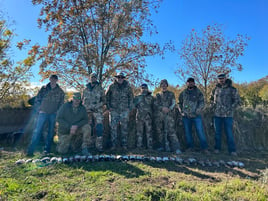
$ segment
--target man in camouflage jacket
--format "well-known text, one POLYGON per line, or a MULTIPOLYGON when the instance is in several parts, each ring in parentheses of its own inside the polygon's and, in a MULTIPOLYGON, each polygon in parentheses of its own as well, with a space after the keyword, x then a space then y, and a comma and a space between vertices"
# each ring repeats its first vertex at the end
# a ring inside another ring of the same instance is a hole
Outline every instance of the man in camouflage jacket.
POLYGON ((192 134, 192 124, 194 124, 196 129, 196 132, 198 136, 200 142, 201 148, 204 152, 208 152, 207 150, 208 146, 206 137, 204 132, 201 114, 203 110, 205 105, 204 102, 204 97, 202 93, 195 85, 195 83, 194 78, 188 78, 187 81, 187 88, 180 93, 179 98, 178 108, 182 116, 182 120, 183 122, 186 140, 187 145, 187 149, 191 149, 194 148, 194 144, 192 134))
POLYGON ((146 139, 147 143, 147 147, 148 149, 152 149, 152 143, 153 145, 152 138, 152 126, 153 108, 154 98, 148 90, 148 88, 147 84, 142 84, 141 87, 141 91, 140 95, 136 96, 134 99, 134 105, 137 110, 136 117, 137 140, 137 148, 142 148, 143 146, 143 137, 144 127, 145 129, 146 139))
POLYGON ((112 149, 115 149, 117 146, 117 127, 120 122, 121 132, 121 145, 123 149, 127 149, 127 144, 128 144, 127 140, 128 136, 128 129, 129 113, 133 107, 133 94, 132 89, 130 85, 125 79, 124 73, 120 73, 115 76, 116 78, 113 83, 109 86, 106 92, 106 100, 107 108, 110 113, 110 119, 111 137, 112 149))
POLYGON ((98 151, 102 151, 103 149, 103 107, 105 103, 105 95, 104 91, 99 82, 97 82, 97 76, 94 72, 92 75, 91 73, 91 82, 87 84, 85 90, 84 88, 82 100, 88 114, 89 124, 91 125, 92 129, 95 129, 96 137, 96 139, 94 135, 91 136, 92 140, 91 144, 95 142, 95 146, 98 151))
POLYGON ((59 108, 64 102, 64 98, 65 94, 63 90, 61 89, 57 83, 58 79, 58 75, 51 75, 49 79, 50 81, 47 85, 42 87, 36 96, 34 106, 36 110, 38 115, 36 124, 32 137, 31 142, 27 150, 27 155, 31 156, 34 152, 36 146, 39 142, 42 134, 43 128, 46 122, 48 122, 48 133, 46 139, 44 151, 44 154, 49 153, 50 153, 51 145, 53 141, 55 124, 56 120, 56 115, 57 111, 59 108))
POLYGON ((181 153, 178 138, 176 134, 175 125, 175 123, 173 111, 176 104, 175 100, 175 96, 173 92, 167 90, 168 84, 167 80, 165 79, 160 81, 160 87, 162 88, 162 92, 156 94, 156 99, 155 103, 156 115, 155 120, 157 136, 158 137, 159 151, 170 151, 170 146, 172 151, 174 151, 178 154, 180 154, 181 153))
POLYGON ((224 74, 219 74, 218 77, 218 83, 214 89, 213 89, 211 97, 211 104, 214 111, 214 115, 215 137, 215 153, 218 153, 221 149, 221 138, 222 126, 224 126, 225 133, 227 137, 228 149, 229 153, 236 156, 237 155, 236 151, 236 147, 232 130, 233 128, 233 114, 235 109, 240 103, 240 97, 238 92, 237 89, 232 86, 232 82, 230 79, 226 79, 226 75, 224 74))

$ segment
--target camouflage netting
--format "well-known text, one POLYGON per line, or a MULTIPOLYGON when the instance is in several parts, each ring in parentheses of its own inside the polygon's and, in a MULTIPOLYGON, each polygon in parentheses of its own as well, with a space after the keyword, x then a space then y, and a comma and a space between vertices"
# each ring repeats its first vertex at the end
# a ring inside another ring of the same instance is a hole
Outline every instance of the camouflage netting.
MULTIPOLYGON (((249 150, 267 150, 268 144, 268 117, 267 112, 260 108, 254 110, 250 108, 243 108, 236 111, 234 119, 234 133, 238 151, 249 150)), ((28 143, 32 133, 34 122, 34 118, 31 118, 31 108, 24 108, 22 109, 4 109, 0 110, 0 136, 5 136, 2 134, 9 134, 16 133, 21 130, 24 129, 24 134, 20 142, 23 145, 29 144, 28 143)), ((208 140, 209 148, 213 150, 214 142, 214 132, 212 122, 212 114, 208 111, 206 111, 203 116, 205 131, 208 140)), ((136 140, 135 131, 135 111, 133 111, 130 116, 129 131, 129 147, 134 149, 136 140)), ((177 133, 183 149, 185 147, 185 141, 183 127, 180 116, 176 110, 174 113, 177 122, 176 127, 177 133)), ((109 130, 109 125, 108 121, 109 117, 106 113, 104 120, 104 148, 109 147, 109 137, 110 139, 109 130)), ((223 133, 223 139, 222 146, 223 150, 227 150, 226 141, 225 135, 223 133)), ((193 128, 194 139, 197 147, 200 145, 193 128)), ((3 141, 3 137, 1 137, 0 140, 3 141)))

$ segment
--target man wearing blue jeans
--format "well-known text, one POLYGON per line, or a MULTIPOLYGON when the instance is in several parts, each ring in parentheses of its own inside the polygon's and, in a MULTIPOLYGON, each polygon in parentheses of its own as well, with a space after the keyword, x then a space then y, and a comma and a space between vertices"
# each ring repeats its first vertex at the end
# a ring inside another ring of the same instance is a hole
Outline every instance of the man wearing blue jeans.
POLYGON ((42 87, 38 93, 35 99, 35 104, 34 104, 37 109, 38 114, 36 126, 34 130, 30 145, 29 146, 27 151, 27 155, 29 156, 33 155, 35 148, 39 142, 42 134, 43 128, 46 122, 48 123, 48 133, 46 139, 44 153, 49 153, 51 148, 51 144, 53 140, 55 123, 56 119, 56 115, 57 111, 59 108, 64 102, 64 97, 65 95, 63 91, 59 86, 57 83, 58 79, 58 75, 51 75, 49 80, 51 81, 47 84, 48 85, 42 87))
POLYGON ((204 153, 208 153, 208 146, 206 137, 204 132, 201 114, 204 108, 204 97, 201 91, 195 86, 195 82, 194 78, 188 78, 187 81, 187 87, 184 91, 183 90, 179 96, 179 101, 178 108, 182 116, 183 125, 184 125, 186 141, 188 150, 189 149, 193 149, 194 148, 194 144, 192 134, 192 124, 196 125, 195 126, 197 135, 199 139, 201 148, 204 152, 204 153))
POLYGON ((230 79, 226 79, 226 75, 224 74, 219 74, 218 77, 218 83, 214 89, 213 89, 211 97, 211 104, 214 111, 214 115, 215 137, 215 153, 219 153, 221 149, 221 138, 222 128, 224 125, 224 130, 227 138, 228 148, 229 153, 234 156, 238 155, 237 154, 236 151, 236 147, 232 130, 233 128, 233 113, 235 109, 240 103, 240 97, 238 92, 237 89, 232 86, 232 82, 230 79))

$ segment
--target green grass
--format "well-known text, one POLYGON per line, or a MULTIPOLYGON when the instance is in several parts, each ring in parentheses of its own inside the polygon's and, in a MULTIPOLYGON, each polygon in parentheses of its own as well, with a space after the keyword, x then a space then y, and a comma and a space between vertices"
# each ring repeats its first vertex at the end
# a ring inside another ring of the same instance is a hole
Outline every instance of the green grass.
MULTIPOLYGON (((218 169, 214 167, 185 166, 170 162, 163 164, 156 163, 126 162, 104 162, 65 164, 56 164, 47 166, 32 164, 15 165, 15 161, 24 156, 18 152, 4 152, 0 157, 0 200, 88 200, 137 200, 147 201, 174 200, 204 201, 229 200, 268 200, 267 168, 267 163, 264 158, 260 166, 254 168, 236 169, 230 169, 224 168, 218 169)), ((250 166, 250 160, 246 165, 250 166)))

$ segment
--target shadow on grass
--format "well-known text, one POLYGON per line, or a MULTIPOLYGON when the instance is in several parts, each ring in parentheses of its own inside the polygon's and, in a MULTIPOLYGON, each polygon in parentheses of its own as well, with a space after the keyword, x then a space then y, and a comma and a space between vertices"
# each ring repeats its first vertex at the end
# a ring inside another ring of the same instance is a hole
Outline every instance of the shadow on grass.
POLYGON ((70 164, 69 166, 70 168, 81 169, 88 171, 103 171, 101 172, 109 171, 123 176, 126 178, 137 178, 141 176, 151 174, 148 172, 146 172, 135 166, 127 162, 111 161, 101 161, 97 162, 79 163, 70 164))
POLYGON ((215 154, 203 155, 200 153, 183 153, 180 157, 184 159, 190 158, 194 158, 198 160, 202 160, 217 161, 222 160, 226 162, 231 161, 236 161, 243 162, 245 166, 244 168, 232 167, 225 165, 221 165, 220 167, 212 166, 211 167, 207 165, 205 166, 194 164, 189 165, 185 164, 178 164, 174 162, 162 163, 147 163, 151 166, 157 168, 161 168, 165 169, 169 171, 179 172, 183 172, 185 174, 192 175, 197 177, 201 179, 208 179, 216 182, 219 180, 213 176, 219 173, 227 174, 231 176, 238 176, 242 178, 246 178, 257 179, 259 178, 262 171, 268 168, 268 153, 264 151, 265 152, 258 152, 256 153, 252 152, 241 154, 237 157, 233 157, 227 154, 213 155, 215 154))

